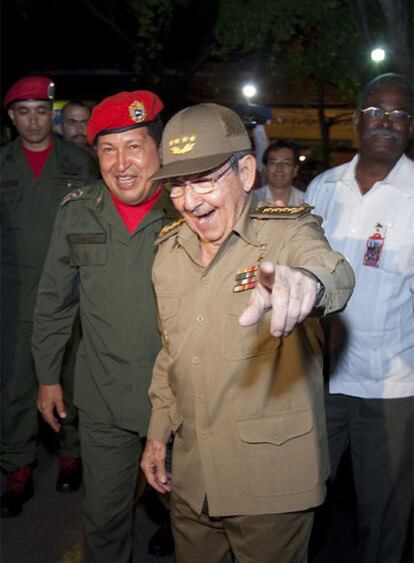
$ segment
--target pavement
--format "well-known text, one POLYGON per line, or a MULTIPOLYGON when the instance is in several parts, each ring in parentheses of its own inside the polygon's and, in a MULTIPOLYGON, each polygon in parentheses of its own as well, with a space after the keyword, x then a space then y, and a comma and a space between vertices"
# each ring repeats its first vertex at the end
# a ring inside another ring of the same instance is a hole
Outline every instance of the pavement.
MULTIPOLYGON (((35 486, 35 495, 25 506, 22 514, 18 518, 0 520, 1 563, 79 563, 81 551, 81 516, 82 490, 74 493, 59 493, 55 491, 55 486, 58 468, 56 456, 42 444, 39 448, 39 462, 34 474, 35 486)), ((343 477, 331 495, 332 501, 323 508, 317 518, 311 545, 310 563, 354 563, 355 557, 356 537, 352 486, 347 479, 343 477)), ((137 510, 134 523, 134 550, 133 563, 172 563, 173 557, 156 558, 147 554, 147 544, 152 534, 157 530, 157 526, 148 516, 144 508, 141 504, 137 510)))
MULTIPOLYGON (((72 493, 57 493, 55 487, 58 471, 58 465, 56 455, 41 444, 38 453, 38 465, 34 472, 35 496, 24 505, 23 513, 18 518, 0 519, 0 563, 80 563, 82 535, 81 528, 81 514, 83 493, 82 489, 72 493)), ((147 553, 148 540, 159 527, 148 516, 143 506, 139 506, 136 511, 134 525, 134 555, 132 563, 172 563, 173 557, 153 557, 147 553)), ((2 476, 1 481, 2 490, 4 478, 2 476)))

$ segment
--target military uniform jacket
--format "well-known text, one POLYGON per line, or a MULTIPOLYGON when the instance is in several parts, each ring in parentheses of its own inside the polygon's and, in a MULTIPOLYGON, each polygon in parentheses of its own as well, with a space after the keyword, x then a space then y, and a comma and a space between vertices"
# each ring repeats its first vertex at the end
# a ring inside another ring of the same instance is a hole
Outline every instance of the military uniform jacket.
POLYGON ((164 345, 155 365, 150 390, 152 409, 148 438, 165 442, 171 431, 175 432, 172 475, 172 489, 200 513, 206 496, 210 516, 280 513, 307 509, 322 502, 329 468, 325 433, 320 329, 318 320, 310 317, 287 337, 275 338, 270 335, 270 312, 266 313, 257 326, 241 327, 238 319, 248 304, 252 290, 234 292, 238 273, 264 259, 313 272, 323 283, 326 290, 320 307, 326 313, 342 308, 351 294, 354 280, 352 271, 341 254, 331 250, 320 227, 320 219, 310 214, 308 205, 302 207, 303 216, 294 208, 256 212, 253 198, 251 207, 247 206, 237 224, 208 267, 202 265, 198 237, 183 223, 160 238, 153 274, 164 345))
POLYGON ((14 323, 18 320, 31 323, 38 284, 49 243, 55 217, 60 203, 65 194, 96 179, 92 157, 74 145, 54 137, 54 148, 43 169, 39 179, 35 178, 18 139, 8 144, 0 150, 1 174, 1 267, 2 317, 4 322, 14 323))
POLYGON ((64 348, 70 333, 72 322, 79 307, 83 334, 75 370, 75 404, 94 419, 135 431, 145 432, 149 414, 148 390, 152 367, 160 347, 160 340, 157 324, 155 298, 151 281, 151 271, 155 250, 155 241, 160 230, 175 214, 167 197, 162 196, 132 234, 128 232, 114 205, 107 187, 100 181, 67 197, 58 213, 40 284, 34 319, 33 350, 38 377, 40 384, 53 384, 58 382, 64 348))

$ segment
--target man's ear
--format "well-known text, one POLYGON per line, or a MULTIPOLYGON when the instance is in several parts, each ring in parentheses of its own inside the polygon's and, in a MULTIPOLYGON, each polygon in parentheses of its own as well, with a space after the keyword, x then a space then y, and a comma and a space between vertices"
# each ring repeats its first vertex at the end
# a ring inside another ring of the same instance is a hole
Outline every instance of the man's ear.
POLYGON ((250 192, 254 184, 256 175, 256 158, 252 155, 247 155, 238 161, 239 173, 239 177, 241 181, 243 189, 246 193, 250 192))
POLYGON ((11 108, 10 107, 7 111, 8 114, 13 124, 13 125, 17 125, 15 123, 14 110, 11 108))
POLYGON ((361 112, 360 114, 360 112, 356 110, 355 112, 354 110, 352 117, 352 121, 353 127, 357 130, 359 125, 361 112))

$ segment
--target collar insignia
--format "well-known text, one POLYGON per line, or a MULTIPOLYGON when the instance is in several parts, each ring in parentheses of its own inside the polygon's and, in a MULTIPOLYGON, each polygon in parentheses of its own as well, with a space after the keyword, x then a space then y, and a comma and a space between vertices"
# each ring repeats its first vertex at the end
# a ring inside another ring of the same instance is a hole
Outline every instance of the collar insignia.
POLYGON ((251 265, 247 267, 238 270, 234 279, 233 292, 235 293, 255 288, 257 283, 257 265, 251 265))
POLYGON ((129 108, 128 108, 131 119, 136 123, 139 123, 145 120, 147 114, 145 108, 144 104, 138 101, 134 101, 134 102, 130 104, 129 108))
POLYGON ((169 141, 169 146, 171 153, 177 155, 184 154, 190 152, 195 148, 197 136, 195 135, 191 135, 189 136, 185 136, 178 138, 173 139, 169 141))

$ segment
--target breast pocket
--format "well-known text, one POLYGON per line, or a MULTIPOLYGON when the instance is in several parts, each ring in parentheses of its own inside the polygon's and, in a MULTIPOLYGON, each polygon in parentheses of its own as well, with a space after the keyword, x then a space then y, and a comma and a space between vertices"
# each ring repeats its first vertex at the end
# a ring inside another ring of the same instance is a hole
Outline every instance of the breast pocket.
POLYGON ((75 233, 67 235, 67 239, 70 247, 70 255, 71 265, 75 267, 82 266, 101 266, 106 264, 108 252, 106 240, 106 233, 82 233, 80 234, 75 233))
POLYGON ((226 358, 231 360, 244 359, 266 354, 274 353, 280 345, 280 339, 271 335, 270 330, 270 322, 271 312, 266 312, 257 324, 250 326, 242 327, 239 322, 239 318, 247 306, 251 292, 249 291, 247 296, 233 295, 228 304, 226 309, 223 313, 224 318, 222 326, 222 353, 226 358))
POLYGON ((5 204, 12 202, 16 202, 22 199, 22 195, 23 193, 22 188, 18 180, 4 180, 0 182, 0 192, 1 202, 5 204))
POLYGON ((393 228, 389 228, 386 233, 384 247, 383 255, 381 259, 380 267, 386 271, 402 275, 414 275, 414 230, 401 229, 393 228))

